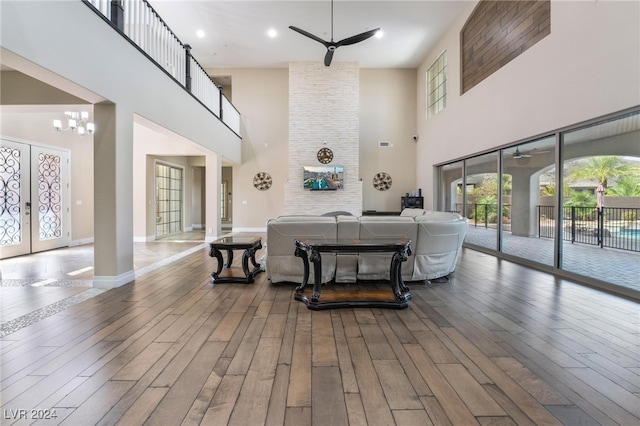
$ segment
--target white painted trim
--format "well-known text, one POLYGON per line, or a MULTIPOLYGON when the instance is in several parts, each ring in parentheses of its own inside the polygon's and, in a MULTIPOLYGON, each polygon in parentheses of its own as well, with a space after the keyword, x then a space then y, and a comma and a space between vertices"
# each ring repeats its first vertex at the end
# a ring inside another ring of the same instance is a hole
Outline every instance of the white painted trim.
POLYGON ((87 238, 75 240, 70 241, 69 246, 70 247, 84 245, 89 244, 93 244, 94 242, 94 238, 92 237, 88 238, 87 238))
POLYGON ((118 276, 94 276, 93 283, 93 287, 95 288, 110 289, 119 287, 134 281, 135 277, 135 272, 132 270, 122 274, 118 276))
POLYGON ((143 237, 138 236, 134 236, 133 241, 135 243, 143 243, 148 242, 155 241, 156 238, 155 235, 151 235, 147 236, 141 236, 143 237))

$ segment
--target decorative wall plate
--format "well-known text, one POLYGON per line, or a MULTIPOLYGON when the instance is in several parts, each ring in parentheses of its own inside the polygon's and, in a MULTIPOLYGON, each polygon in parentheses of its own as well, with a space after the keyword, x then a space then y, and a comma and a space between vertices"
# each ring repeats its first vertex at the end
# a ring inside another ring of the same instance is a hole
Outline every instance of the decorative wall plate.
POLYGON ((253 180, 253 184, 256 189, 261 190, 267 190, 271 187, 272 183, 272 179, 270 175, 268 173, 264 172, 259 172, 254 176, 253 180))
POLYGON ((373 184, 374 188, 380 191, 386 191, 391 187, 392 183, 392 179, 390 175, 384 172, 379 172, 374 176, 373 180, 373 184))
POLYGON ((319 162, 323 164, 327 164, 331 162, 333 159, 333 153, 331 149, 327 148, 321 148, 317 153, 317 158, 319 162))

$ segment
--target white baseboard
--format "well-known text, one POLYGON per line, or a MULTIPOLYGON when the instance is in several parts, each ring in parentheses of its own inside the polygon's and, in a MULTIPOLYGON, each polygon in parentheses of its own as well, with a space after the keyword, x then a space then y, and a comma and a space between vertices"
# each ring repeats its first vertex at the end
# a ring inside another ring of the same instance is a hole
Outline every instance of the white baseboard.
POLYGON ((91 238, 87 238, 75 240, 70 241, 69 246, 70 247, 84 245, 88 244, 92 244, 94 243, 94 239, 92 236, 91 238))
POLYGON ((193 230, 200 230, 205 228, 204 224, 193 224, 192 227, 193 230))
POLYGON ((129 283, 135 279, 135 275, 133 270, 132 270, 117 276, 94 276, 93 283, 93 288, 109 289, 116 288, 129 283))
POLYGON ((135 243, 142 243, 154 241, 156 239, 154 235, 150 235, 152 236, 145 236, 139 237, 134 236, 133 241, 135 243))

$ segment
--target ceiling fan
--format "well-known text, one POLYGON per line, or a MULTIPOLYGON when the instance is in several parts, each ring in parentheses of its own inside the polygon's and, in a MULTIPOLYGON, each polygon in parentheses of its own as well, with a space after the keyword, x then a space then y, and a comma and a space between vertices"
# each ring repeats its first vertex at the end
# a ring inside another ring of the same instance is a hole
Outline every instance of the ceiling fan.
POLYGON ((516 149, 512 155, 513 159, 520 159, 529 158, 534 154, 541 154, 551 152, 549 151, 543 151, 537 150, 535 147, 533 150, 526 152, 521 152, 517 146, 516 149))
POLYGON ((521 152, 517 146, 516 149, 512 156, 515 159, 531 158, 531 154, 521 152))
POLYGON ((364 32, 360 34, 346 38, 337 42, 334 42, 333 35, 333 0, 331 2, 331 41, 326 41, 306 31, 294 26, 289 26, 289 28, 324 45, 327 49, 324 60, 324 65, 328 67, 331 63, 334 52, 338 47, 355 44, 365 40, 376 34, 380 29, 378 28, 364 32))

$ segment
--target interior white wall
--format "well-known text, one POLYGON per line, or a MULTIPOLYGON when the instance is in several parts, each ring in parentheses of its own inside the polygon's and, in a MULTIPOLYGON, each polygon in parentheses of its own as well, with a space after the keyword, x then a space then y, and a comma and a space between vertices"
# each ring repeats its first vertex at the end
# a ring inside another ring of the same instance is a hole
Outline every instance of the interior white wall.
POLYGON ((232 215, 234 231, 246 231, 250 232, 264 230, 268 219, 284 214, 284 187, 288 174, 288 69, 217 68, 207 70, 208 74, 230 76, 233 88, 231 101, 242 113, 242 164, 233 165, 232 176, 232 215), (267 191, 257 190, 253 185, 253 177, 259 172, 268 172, 272 178, 273 186, 267 191))
MULTIPOLYGON (((184 168, 185 192, 183 224, 184 229, 192 229, 194 225, 193 202, 192 204, 194 169, 202 167, 206 161, 199 157, 216 156, 213 152, 170 133, 139 117, 134 124, 134 148, 133 152, 135 164, 133 182, 134 198, 134 241, 141 242, 155 240, 155 164, 156 160, 170 164, 177 165, 184 168)), ((203 211, 199 210, 198 215, 199 225, 207 229, 207 238, 212 239, 220 234, 220 230, 217 226, 217 219, 207 223, 202 223, 206 219, 202 215, 203 211)), ((202 200, 207 208, 215 212, 219 212, 219 188, 213 199, 202 200)))
MULTIPOLYGON (((234 230, 263 230, 267 220, 284 214, 285 183, 288 178, 289 136, 288 130, 289 92, 289 69, 251 69, 217 68, 208 70, 211 75, 230 75, 233 83, 233 102, 241 111, 243 118, 243 164, 233 166, 233 193, 232 198, 234 230), (267 191, 258 191, 253 187, 252 178, 259 171, 267 171, 273 177, 273 187, 267 191)), ((363 198, 362 208, 383 211, 399 211, 401 196, 416 189, 416 145, 411 138, 416 132, 416 88, 415 69, 360 69, 359 159, 363 198), (372 187, 373 174, 383 170, 390 174, 394 182, 390 190, 381 192, 372 187), (379 140, 391 141, 394 146, 390 148, 378 148, 379 140)), ((322 146, 322 141, 318 141, 313 154, 322 146)), ((334 145, 333 150, 339 153, 340 147, 334 145)))
POLYGON ((360 142, 359 146, 360 174, 363 184, 363 210, 390 211, 399 212, 401 207, 401 197, 416 190, 416 144, 412 138, 417 133, 415 112, 416 90, 415 69, 360 69, 360 142), (380 172, 388 173, 392 178, 392 187, 385 191, 379 191, 373 187, 373 177, 380 172), (380 147, 379 141, 387 141, 392 146, 380 147))
MULTIPOLYGON (((433 165, 531 137, 638 105, 640 99, 640 3, 621 1, 590 2, 586 1, 551 1, 551 34, 546 37, 465 94, 460 96, 460 31, 475 6, 471 6, 454 24, 417 70, 418 93, 417 116, 420 139, 417 146, 417 187, 434 188, 433 165), (429 120, 425 119, 425 74, 427 69, 444 49, 448 50, 447 105, 444 111, 429 120)), ((434 200, 430 196, 424 200, 427 208, 432 208, 434 200)))

